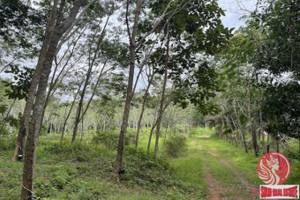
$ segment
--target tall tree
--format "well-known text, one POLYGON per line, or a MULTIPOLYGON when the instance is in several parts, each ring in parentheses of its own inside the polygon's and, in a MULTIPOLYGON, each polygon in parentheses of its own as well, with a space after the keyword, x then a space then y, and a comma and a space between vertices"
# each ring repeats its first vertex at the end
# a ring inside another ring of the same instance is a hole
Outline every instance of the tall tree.
MULTIPOLYGON (((55 0, 53 3, 51 13, 49 16, 47 24, 44 38, 38 61, 31 85, 23 116, 23 122, 20 129, 22 135, 26 135, 26 124, 29 123, 28 130, 27 142, 26 144, 24 166, 23 171, 22 192, 21 199, 33 199, 33 184, 35 156, 37 141, 41 125, 41 119, 44 112, 44 104, 49 75, 51 71, 52 63, 60 45, 59 43, 63 37, 67 37, 70 33, 74 25, 87 8, 91 5, 90 4, 86 5, 86 1, 82 0, 77 0, 71 3, 61 0, 62 1, 55 0)), ((23 143, 23 138, 17 142, 23 143)))
MULTIPOLYGON (((206 62, 202 62, 207 55, 212 55, 225 45, 230 34, 230 30, 224 27, 220 19, 220 17, 225 14, 215 1, 208 1, 204 2, 200 1, 185 1, 181 1, 182 5, 179 9, 178 7, 171 8, 176 10, 170 18, 165 21, 171 25, 168 32, 164 26, 159 27, 164 31, 164 35, 168 35, 170 38, 170 47, 163 47, 162 50, 167 58, 168 65, 159 63, 156 65, 168 66, 169 73, 163 70, 159 70, 165 74, 168 73, 167 78, 173 82, 174 92, 174 101, 181 104, 185 108, 188 102, 200 105, 204 105, 205 98, 206 99, 213 96, 213 93, 216 89, 216 84, 211 80, 215 80, 214 75, 214 69, 210 69, 206 62), (166 49, 170 48, 171 55, 168 55, 166 49)), ((155 1, 152 5, 155 14, 159 14, 163 9, 162 5, 167 5, 167 1, 159 2, 155 1)), ((158 151, 158 147, 160 120, 158 120, 156 132, 156 144, 155 151, 157 156, 158 151)), ((161 111, 157 119, 160 119, 161 111)))
MULTIPOLYGON (((137 51, 143 47, 148 36, 155 32, 157 28, 162 22, 166 17, 172 15, 172 12, 168 13, 170 6, 174 4, 176 5, 178 1, 170 1, 162 13, 157 20, 152 23, 150 21, 149 23, 154 25, 144 31, 143 27, 139 26, 139 22, 141 21, 141 15, 143 10, 147 7, 144 0, 139 0, 136 2, 134 7, 132 27, 130 27, 130 10, 131 5, 129 0, 127 0, 126 5, 126 20, 127 32, 129 39, 129 73, 126 97, 121 128, 118 144, 118 148, 117 155, 113 171, 111 175, 112 180, 119 182, 120 180, 120 174, 122 171, 123 157, 125 141, 125 136, 127 129, 130 110, 132 98, 137 84, 138 83, 134 84, 134 75, 137 59, 137 51)), ((142 62, 139 67, 141 72, 143 67, 147 62, 142 62)), ((140 73, 136 76, 139 77, 140 73)))

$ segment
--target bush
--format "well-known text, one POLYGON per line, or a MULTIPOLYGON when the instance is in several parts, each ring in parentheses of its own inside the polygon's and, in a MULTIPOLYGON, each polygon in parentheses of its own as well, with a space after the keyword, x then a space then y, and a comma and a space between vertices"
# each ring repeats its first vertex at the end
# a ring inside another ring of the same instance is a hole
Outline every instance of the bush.
POLYGON ((162 158, 155 158, 155 154, 147 152, 143 149, 138 148, 138 149, 132 146, 126 146, 124 153, 124 174, 122 174, 121 178, 125 183, 133 184, 137 184, 142 187, 146 187, 157 188, 163 186, 167 186, 172 185, 171 180, 172 180, 173 168, 169 165, 168 159, 162 158))
POLYGON ((0 150, 14 150, 16 143, 16 138, 15 136, 1 137, 0 135, 0 150))
POLYGON ((101 132, 97 134, 97 135, 92 138, 92 143, 97 145, 101 145, 104 146, 109 149, 116 149, 118 144, 119 135, 115 133, 106 132, 105 130, 105 132, 101 132))
POLYGON ((179 156, 180 154, 181 153, 185 151, 187 146, 186 142, 186 138, 184 136, 180 135, 178 136, 173 136, 168 139, 164 141, 163 150, 169 157, 173 157, 174 158, 179 156))
MULTIPOLYGON (((115 132, 113 133, 105 131, 99 133, 95 136, 92 139, 92 143, 97 145, 101 145, 109 149, 113 149, 113 150, 117 148, 119 137, 119 132, 115 132)), ((125 145, 127 146, 135 143, 135 135, 133 132, 127 131, 125 139, 125 145)))
POLYGON ((136 134, 136 130, 128 129, 126 135, 125 140, 125 144, 126 146, 135 144, 136 134))
POLYGON ((72 144, 69 142, 53 142, 48 144, 43 148, 37 149, 37 158, 47 160, 47 156, 49 155, 53 156, 54 155, 56 156, 58 160, 65 159, 72 159, 72 161, 82 162, 86 162, 91 161, 97 159, 102 156, 106 156, 109 152, 106 148, 97 146, 94 145, 94 146, 89 143, 83 142, 74 142, 76 143, 72 144))

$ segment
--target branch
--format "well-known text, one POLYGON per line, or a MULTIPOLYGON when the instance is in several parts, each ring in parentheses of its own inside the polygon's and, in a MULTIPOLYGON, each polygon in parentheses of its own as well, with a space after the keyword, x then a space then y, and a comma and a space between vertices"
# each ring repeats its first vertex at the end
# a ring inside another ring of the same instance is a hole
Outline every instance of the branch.
POLYGON ((107 71, 104 72, 104 70, 106 66, 108 59, 106 59, 101 70, 97 80, 92 94, 90 98, 84 111, 83 112, 79 121, 81 121, 86 113, 90 105, 91 101, 92 101, 94 96, 96 92, 97 86, 98 86, 101 79, 102 75, 106 73, 107 71))

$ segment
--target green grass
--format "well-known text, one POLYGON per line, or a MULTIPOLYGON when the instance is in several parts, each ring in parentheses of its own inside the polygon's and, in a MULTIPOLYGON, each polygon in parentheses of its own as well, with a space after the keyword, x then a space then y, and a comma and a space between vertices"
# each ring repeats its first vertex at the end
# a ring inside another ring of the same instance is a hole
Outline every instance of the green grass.
MULTIPOLYGON (((161 154, 159 158, 155 159, 153 153, 154 149, 155 135, 153 135, 150 152, 146 153, 149 133, 149 129, 142 130, 138 150, 131 146, 126 146, 124 157, 125 174, 121 177, 122 183, 118 185, 110 182, 110 176, 117 151, 92 143, 93 134, 85 134, 83 142, 76 141, 74 145, 70 144, 70 134, 66 135, 64 142, 60 143, 60 135, 56 134, 40 136, 38 145, 35 169, 35 196, 45 200, 84 199, 122 199, 145 200, 172 199, 176 200, 193 199, 206 199, 208 186, 205 179, 205 172, 209 173, 225 187, 236 187, 240 184, 232 170, 220 164, 220 158, 226 160, 247 180, 256 187, 263 184, 257 176, 256 169, 259 158, 255 158, 252 153, 245 153, 243 149, 234 146, 216 137, 213 129, 197 128, 191 128, 189 134, 193 136, 187 140, 188 148, 177 158, 168 158, 161 154), (210 151, 220 155, 216 157, 208 153, 210 151), (206 139, 197 136, 211 135, 206 139)), ((14 147, 15 137, 0 138, 0 199, 14 200, 20 198, 23 163, 11 161, 14 147)), ((284 152, 291 162, 292 170, 290 177, 285 184, 299 184, 300 177, 299 164, 297 157, 297 141, 291 140, 289 149, 284 152)), ((236 195, 230 191, 225 191, 219 194, 223 197, 232 197, 236 195)), ((160 152, 162 152, 164 137, 160 138, 160 152)), ((130 130, 132 135, 135 130, 130 130)))
MULTIPOLYGON (((226 160, 236 169, 252 184, 258 186, 261 184, 265 184, 258 178, 257 171, 257 165, 261 157, 255 157, 252 152, 246 153, 245 154, 244 149, 235 146, 224 141, 217 137, 212 133, 210 139, 199 139, 199 142, 202 146, 202 148, 208 150, 216 152, 220 155, 220 157, 226 160)), ((291 168, 292 170, 289 179, 283 184, 299 184, 300 182, 299 160, 284 153, 287 151, 292 151, 293 155, 299 150, 294 147, 297 145, 293 144, 292 148, 288 150, 282 151, 288 158, 291 164, 291 168)), ((216 167, 213 174, 218 174, 218 170, 221 175, 216 177, 223 182, 226 181, 226 176, 222 177, 222 170, 216 167)), ((217 164, 212 156, 206 155, 209 157, 208 162, 212 162, 211 165, 216 166, 217 164)), ((230 172, 227 177, 230 178, 230 172)))
MULTIPOLYGON (((60 135, 55 134, 44 136, 40 136, 36 156, 34 187, 34 196, 43 199, 55 199, 59 200, 70 199, 74 200, 91 199, 178 199, 183 199, 187 196, 193 197, 195 192, 195 188, 188 185, 177 176, 176 171, 168 159, 162 156, 156 160, 152 152, 149 153, 145 152, 148 134, 142 132, 142 138, 140 147, 137 151, 133 146, 126 146, 124 156, 124 165, 125 173, 121 177, 121 185, 110 182, 110 174, 113 168, 113 164, 115 160, 116 150, 110 150, 102 146, 93 144, 91 141, 94 135, 85 134, 83 142, 76 141, 74 145, 70 144, 70 135, 66 135, 63 143, 60 143, 60 135)), ((19 199, 21 191, 21 187, 23 163, 10 161, 13 153, 15 137, 11 138, 1 138, 0 153, 0 199, 8 199, 10 200, 19 199)), ((162 147, 163 139, 162 137, 160 147, 162 147)), ((152 141, 155 142, 155 134, 152 141)))

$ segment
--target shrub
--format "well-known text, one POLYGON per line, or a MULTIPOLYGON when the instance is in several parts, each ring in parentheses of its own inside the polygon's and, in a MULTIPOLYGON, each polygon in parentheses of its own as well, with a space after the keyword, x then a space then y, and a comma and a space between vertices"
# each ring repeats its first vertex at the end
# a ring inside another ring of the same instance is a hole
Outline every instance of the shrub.
POLYGON ((38 148, 37 151, 37 158, 40 159, 47 160, 47 155, 51 156, 55 155, 55 157, 59 160, 67 159, 71 159, 72 161, 81 162, 86 162, 91 161, 97 159, 101 156, 107 156, 107 154, 110 154, 108 150, 106 148, 93 145, 89 143, 85 142, 74 142, 76 143, 72 144, 69 142, 52 142, 48 144, 46 144, 44 148, 38 148))
POLYGON ((186 138, 184 136, 180 135, 176 136, 173 136, 168 139, 164 141, 163 150, 169 157, 173 157, 173 158, 177 157, 183 152, 186 150, 186 138))
POLYGON ((107 132, 105 131, 106 132, 101 132, 97 134, 97 135, 92 138, 92 143, 97 145, 101 145, 104 146, 109 149, 116 149, 118 144, 118 140, 119 138, 118 134, 114 133, 107 132))
POLYGON ((173 167, 172 169, 167 159, 161 158, 155 158, 154 154, 147 152, 143 149, 138 148, 138 149, 132 146, 126 146, 124 153, 124 174, 122 174, 121 179, 126 182, 130 184, 135 183, 133 184, 138 184, 143 187, 152 187, 153 189, 158 187, 172 185, 171 181, 172 177, 173 167))
POLYGON ((125 140, 125 144, 126 146, 130 145, 135 144, 136 135, 136 131, 134 130, 128 129, 126 135, 125 140))
POLYGON ((15 136, 1 137, 0 135, 0 150, 14 150, 16 143, 16 138, 15 136))
MULTIPOLYGON (((116 149, 118 144, 119 136, 119 132, 109 132, 106 131, 98 133, 96 136, 95 135, 92 139, 92 143, 97 145, 101 145, 109 149, 116 149)), ((125 145, 127 146, 135 143, 135 133, 131 132, 132 131, 127 131, 125 139, 125 145)))

